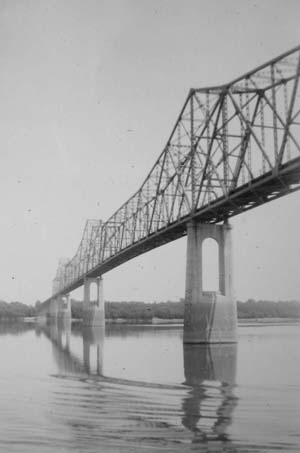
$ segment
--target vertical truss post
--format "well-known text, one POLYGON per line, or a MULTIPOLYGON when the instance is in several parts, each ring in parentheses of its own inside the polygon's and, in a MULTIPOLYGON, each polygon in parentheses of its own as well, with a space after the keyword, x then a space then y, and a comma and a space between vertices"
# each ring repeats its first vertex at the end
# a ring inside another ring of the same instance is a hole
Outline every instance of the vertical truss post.
MULTIPOLYGON (((246 117, 247 125, 251 124, 250 123, 250 110, 249 101, 249 81, 247 77, 245 84, 246 88, 246 117)), ((249 135, 248 147, 247 145, 248 157, 248 166, 249 174, 248 179, 251 178, 252 170, 252 160, 251 143, 251 139, 249 135)))
POLYGON ((273 130, 274 146, 275 162, 275 166, 279 165, 278 164, 278 143, 277 122, 277 117, 276 113, 277 109, 276 97, 275 82, 275 75, 274 64, 272 64, 270 68, 271 72, 272 93, 273 116, 273 130))
POLYGON ((181 141, 181 126, 180 121, 177 128, 177 171, 180 172, 180 159, 181 141))
MULTIPOLYGON (((244 132, 245 132, 244 123, 241 116, 239 116, 240 122, 240 129, 241 143, 243 142, 244 132)), ((243 105, 243 100, 242 93, 240 93, 239 96, 239 105, 240 111, 242 111, 243 105)), ((245 167, 243 164, 242 169, 242 182, 244 185, 245 181, 245 167)))
MULTIPOLYGON (((284 98, 285 116, 286 125, 287 127, 289 126, 288 122, 289 118, 288 111, 288 96, 287 85, 285 82, 284 87, 284 98)), ((291 154, 290 139, 288 135, 287 134, 286 140, 287 152, 287 157, 289 161, 291 158, 291 154)))
POLYGON ((196 184, 195 178, 196 174, 195 167, 195 147, 194 126, 194 93, 195 92, 191 91, 190 100, 190 131, 191 153, 191 185, 192 195, 191 199, 192 203, 192 211, 195 211, 196 207, 196 191, 195 182, 196 184))
MULTIPOLYGON (((265 127, 264 114, 263 97, 261 97, 260 100, 260 118, 261 136, 261 140, 262 146, 265 150, 265 127)), ((266 160, 264 155, 263 153, 261 154, 262 158, 262 173, 265 173, 266 169, 266 160)))
POLYGON ((146 231, 149 231, 150 212, 150 186, 149 179, 147 180, 146 191, 147 204, 146 207, 146 231))
MULTIPOLYGON (((166 150, 165 170, 166 176, 166 185, 169 184, 170 173, 169 168, 169 151, 170 153, 169 145, 167 145, 166 150)), ((167 189, 166 189, 163 195, 165 203, 165 207, 167 216, 167 222, 169 222, 169 199, 167 191, 167 189)))
POLYGON ((99 255, 99 262, 103 262, 104 261, 106 257, 105 255, 106 247, 107 232, 108 226, 106 222, 104 225, 104 228, 102 228, 101 247, 99 255))
POLYGON ((227 97, 225 94, 222 107, 222 132, 223 154, 223 170, 224 186, 227 193, 228 185, 228 127, 227 123, 228 119, 228 112, 227 97))
MULTIPOLYGON (((207 150, 209 149, 210 137, 210 119, 209 115, 210 111, 210 95, 209 90, 207 90, 206 95, 206 108, 205 121, 207 125, 207 138, 206 142, 207 146, 207 150)), ((209 166, 208 170, 207 183, 208 199, 208 203, 210 203, 212 198, 211 176, 211 170, 209 166)))

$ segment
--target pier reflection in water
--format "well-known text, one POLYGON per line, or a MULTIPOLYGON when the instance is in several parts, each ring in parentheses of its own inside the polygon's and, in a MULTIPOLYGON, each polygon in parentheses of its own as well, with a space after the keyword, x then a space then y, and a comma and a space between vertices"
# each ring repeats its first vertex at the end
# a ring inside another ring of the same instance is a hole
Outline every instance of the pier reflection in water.
POLYGON ((183 402, 183 406, 184 416, 182 420, 183 425, 195 434, 193 442, 200 442, 212 439, 228 441, 228 435, 225 431, 231 422, 234 409, 237 403, 237 399, 232 392, 235 385, 236 374, 237 346, 234 344, 223 344, 221 345, 184 345, 184 362, 185 384, 191 387, 183 402))
POLYGON ((56 322, 42 324, 38 327, 52 343, 53 353, 58 369, 59 373, 64 374, 91 374, 93 369, 95 367, 95 374, 102 376, 102 371, 103 351, 105 332, 105 328, 101 327, 95 327, 75 326, 73 329, 71 320, 60 320, 56 322), (78 336, 82 338, 82 359, 74 352, 70 346, 71 342, 71 336, 78 336), (96 348, 96 360, 93 368, 91 364, 91 348, 96 348))
MULTIPOLYGON (((192 435, 191 442, 196 443, 205 443, 212 440, 228 444, 229 438, 227 429, 231 422, 234 409, 237 403, 233 390, 235 385, 237 349, 236 345, 183 345, 183 358, 178 357, 178 361, 183 365, 184 382, 179 392, 170 386, 168 398, 161 387, 156 384, 155 391, 151 391, 151 407, 150 412, 157 407, 158 413, 165 399, 168 404, 172 395, 171 404, 179 403, 176 412, 183 428, 187 429, 192 435)), ((146 328, 142 326, 109 326, 105 339, 105 329, 100 327, 89 328, 76 323, 72 326, 70 321, 43 325, 42 330, 48 339, 52 342, 53 354, 60 375, 86 375, 94 379, 97 375, 99 384, 103 380, 112 384, 118 382, 118 392, 123 390, 127 397, 129 407, 135 404, 139 406, 138 398, 141 392, 140 387, 136 397, 131 397, 136 385, 140 386, 141 382, 131 381, 127 379, 120 379, 116 376, 103 376, 103 359, 105 344, 113 340, 124 341, 130 337, 138 341, 153 341, 158 332, 162 332, 160 328, 146 328), (82 353, 80 358, 78 352, 78 338, 82 340, 82 353), (72 338, 77 340, 77 344, 72 347, 72 338), (127 385, 131 386, 130 392, 127 385)), ((149 423, 149 418, 145 400, 143 398, 144 415, 133 414, 133 406, 129 411, 134 418, 141 417, 145 423, 149 423)), ((168 414, 164 422, 168 426, 174 426, 174 417, 169 416, 169 408, 166 404, 164 411, 168 414)), ((151 386, 151 376, 145 375, 145 383, 142 387, 146 396, 151 386)), ((133 350, 134 357, 127 360, 135 360, 138 368, 142 358, 133 350)), ((151 414, 151 424, 156 419, 155 414, 151 414)), ((157 368, 161 358, 157 357, 157 368)), ((171 337, 175 329, 170 329, 171 337)), ((124 394, 120 398, 124 404, 124 394)), ((162 424, 159 412, 157 416, 162 424)), ((177 338, 181 341, 176 329, 177 338)), ((90 408, 94 412, 95 406, 90 408)), ((113 401, 110 410, 114 407, 113 401)))

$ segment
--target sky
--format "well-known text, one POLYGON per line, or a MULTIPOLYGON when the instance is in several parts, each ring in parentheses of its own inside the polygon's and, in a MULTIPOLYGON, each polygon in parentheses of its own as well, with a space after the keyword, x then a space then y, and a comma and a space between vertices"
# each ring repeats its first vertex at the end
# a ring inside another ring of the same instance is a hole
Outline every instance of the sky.
MULTIPOLYGON (((300 3, 296 0, 225 0, 150 0, 0 0, 0 194, 1 204, 0 227, 0 300, 16 300, 29 304, 49 298, 59 257, 73 257, 79 244, 86 218, 100 218, 105 220, 138 189, 166 142, 190 88, 223 84, 299 44, 300 3)), ((300 244, 299 235, 300 191, 243 214, 232 219, 234 246, 234 275, 236 296, 240 301, 250 298, 279 300, 300 299, 300 244)), ((186 237, 134 259, 104 276, 105 299, 110 300, 143 300, 148 301, 177 300, 184 296, 186 252, 186 237)), ((83 290, 78 290, 75 295, 79 299, 83 290)))

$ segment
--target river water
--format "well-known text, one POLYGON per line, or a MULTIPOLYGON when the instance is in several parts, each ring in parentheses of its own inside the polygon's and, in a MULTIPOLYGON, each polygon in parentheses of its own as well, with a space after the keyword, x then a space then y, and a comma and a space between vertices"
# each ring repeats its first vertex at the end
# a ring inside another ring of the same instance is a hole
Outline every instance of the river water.
POLYGON ((59 325, 0 324, 0 452, 73 452, 101 453, 125 452, 300 452, 300 323, 279 320, 270 322, 251 322, 239 324, 239 345, 182 346, 182 326, 107 325, 105 330, 84 328, 78 323, 59 325))

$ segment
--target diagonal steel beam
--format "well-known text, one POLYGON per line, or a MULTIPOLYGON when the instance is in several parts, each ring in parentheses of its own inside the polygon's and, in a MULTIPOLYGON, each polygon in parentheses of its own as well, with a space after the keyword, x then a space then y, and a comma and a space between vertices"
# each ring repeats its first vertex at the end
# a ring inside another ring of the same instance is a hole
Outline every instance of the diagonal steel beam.
POLYGON ((270 161, 268 156, 262 146, 253 129, 253 128, 248 122, 239 106, 235 100, 233 95, 229 89, 228 91, 228 95, 230 98, 233 104, 237 110, 241 119, 242 119, 246 126, 248 125, 249 129, 250 132, 259 148, 262 153, 267 161, 271 169, 272 167, 272 165, 270 161))

